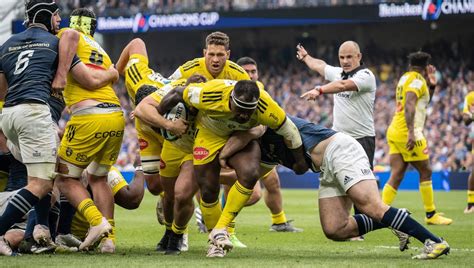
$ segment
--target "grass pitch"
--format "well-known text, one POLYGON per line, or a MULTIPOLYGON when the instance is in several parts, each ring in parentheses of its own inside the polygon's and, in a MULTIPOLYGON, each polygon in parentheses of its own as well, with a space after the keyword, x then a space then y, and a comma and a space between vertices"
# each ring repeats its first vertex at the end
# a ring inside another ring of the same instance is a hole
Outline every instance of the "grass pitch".
MULTIPOLYGON (((204 257, 207 250, 207 235, 197 233, 194 217, 191 222, 189 238, 190 250, 178 256, 167 256, 156 253, 154 249, 165 229, 158 224, 155 218, 155 206, 156 198, 147 193, 139 209, 131 211, 116 207, 117 243, 117 252, 113 255, 104 255, 96 253, 84 253, 45 255, 25 255, 17 257, 0 257, 0 267, 129 267, 225 267, 345 267, 349 266, 354 267, 415 267, 474 267, 474 214, 466 215, 462 212, 466 203, 466 191, 435 192, 435 199, 438 211, 443 212, 455 222, 450 226, 427 226, 430 230, 446 239, 452 248, 450 255, 431 261, 411 260, 411 256, 417 254, 422 245, 412 238, 411 248, 403 253, 398 250, 398 239, 388 230, 380 230, 367 234, 364 242, 334 242, 326 239, 321 229, 318 214, 316 190, 283 190, 284 206, 288 218, 294 219, 295 226, 305 229, 303 233, 277 233, 269 232, 271 217, 262 200, 254 206, 244 208, 237 220, 237 233, 240 240, 249 247, 245 249, 235 249, 223 259, 211 259, 204 257)), ((420 194, 416 191, 399 193, 394 206, 410 208, 413 217, 419 221, 423 221, 423 211, 420 194)))

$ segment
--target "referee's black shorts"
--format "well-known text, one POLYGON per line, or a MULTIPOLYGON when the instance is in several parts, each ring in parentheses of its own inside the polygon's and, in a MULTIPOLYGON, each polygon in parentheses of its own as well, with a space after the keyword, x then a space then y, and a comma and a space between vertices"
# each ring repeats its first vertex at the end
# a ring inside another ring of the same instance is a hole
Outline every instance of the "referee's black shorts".
POLYGON ((357 140, 362 146, 367 156, 368 156, 371 168, 373 171, 373 165, 375 149, 375 136, 368 136, 361 138, 357 139, 357 140))

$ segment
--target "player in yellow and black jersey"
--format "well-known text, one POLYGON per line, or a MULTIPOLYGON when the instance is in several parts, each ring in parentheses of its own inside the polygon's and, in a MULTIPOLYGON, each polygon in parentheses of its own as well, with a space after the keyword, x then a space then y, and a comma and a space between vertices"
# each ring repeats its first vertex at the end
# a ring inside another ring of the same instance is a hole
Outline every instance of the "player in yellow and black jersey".
POLYGON ((463 120, 466 125, 467 126, 471 125, 471 129, 469 135, 471 142, 471 171, 468 180, 467 203, 464 213, 468 214, 470 213, 474 213, 474 145, 474 124, 472 124, 474 117, 474 91, 470 91, 466 97, 465 96, 463 111, 463 120))
MULTIPOLYGON (((111 85, 118 76, 112 76, 108 83, 97 89, 92 90, 79 85, 72 77, 68 77, 67 83, 64 93, 65 102, 71 113, 71 117, 65 128, 65 132, 60 145, 58 153, 59 162, 58 169, 58 187, 68 200, 87 220, 91 226, 87 237, 80 246, 81 250, 87 248, 106 234, 112 231, 113 221, 113 198, 111 190, 107 183, 107 173, 116 160, 120 150, 124 132, 125 122, 118 98, 111 85), (92 190, 97 207, 87 191, 79 181, 82 171, 87 168, 89 184, 92 190)), ((71 13, 70 28, 77 30, 80 34, 76 53, 85 64, 92 68, 110 70, 117 74, 109 57, 99 44, 93 38, 96 26, 96 18, 93 12, 84 8, 78 8, 71 13)), ((62 32, 57 35, 61 38, 62 32)))
POLYGON ((434 202, 433 191, 427 141, 424 136, 423 132, 426 116, 426 111, 436 85, 435 68, 431 65, 429 65, 430 55, 424 52, 416 52, 409 55, 409 71, 404 74, 400 79, 396 89, 396 101, 397 105, 395 114, 387 131, 387 141, 389 145, 390 162, 392 171, 390 177, 383 190, 382 197, 384 203, 390 205, 396 196, 397 190, 404 176, 406 170, 409 164, 413 165, 420 174, 420 190, 426 214, 425 220, 426 224, 445 225, 451 224, 452 220, 441 215, 441 213, 436 213, 436 208, 434 202))
POLYGON ((180 66, 169 78, 173 80, 185 78, 186 79, 194 75, 200 75, 205 77, 207 81, 214 79, 226 79, 239 81, 240 80, 250 80, 250 78, 243 68, 229 60, 230 56, 229 38, 225 33, 219 32, 213 32, 207 36, 205 46, 203 50, 204 57, 193 59, 180 66))
MULTIPOLYGON (((193 148, 193 162, 195 172, 202 196, 201 205, 204 221, 209 229, 213 229, 210 235, 211 244, 207 255, 213 257, 216 250, 226 250, 233 247, 225 230, 228 225, 235 217, 247 202, 257 181, 260 177, 260 150, 256 141, 250 143, 241 151, 228 159, 218 157, 219 151, 225 144, 230 135, 239 130, 248 130, 260 124, 271 128, 284 137, 289 147, 294 150, 296 159, 301 158, 301 139, 295 125, 291 121, 286 119, 286 114, 262 87, 253 81, 247 80, 237 81, 216 79, 202 84, 191 84, 184 88, 180 87, 170 91, 163 99, 157 109, 161 112, 167 111, 179 102, 183 102, 199 111, 196 120, 196 131, 193 148), (219 174, 221 165, 234 168, 237 174, 238 180, 230 190, 227 202, 222 213, 218 199, 219 187, 219 174), (298 156, 296 152, 300 152, 298 156)), ((302 158, 298 163, 305 163, 302 158)))

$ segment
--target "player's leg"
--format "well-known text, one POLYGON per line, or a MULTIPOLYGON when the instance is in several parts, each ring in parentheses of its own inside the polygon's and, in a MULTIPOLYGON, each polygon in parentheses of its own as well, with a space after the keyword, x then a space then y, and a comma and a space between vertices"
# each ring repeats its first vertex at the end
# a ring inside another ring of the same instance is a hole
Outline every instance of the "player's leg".
POLYGON ((452 219, 447 218, 436 212, 436 208, 434 202, 434 195, 431 176, 432 172, 430 164, 428 159, 426 160, 416 161, 410 162, 420 174, 420 191, 426 215, 425 220, 426 224, 443 225, 448 225, 452 223, 452 219))
MULTIPOLYGON (((467 205, 464 211, 464 213, 468 214, 470 213, 474 213, 474 154, 472 154, 473 151, 474 153, 474 147, 473 148, 473 150, 471 150, 471 171, 468 178, 468 182, 467 199, 467 205)), ((473 143, 473 147, 474 145, 474 141, 473 143)))
POLYGON ((28 185, 22 189, 11 199, 2 216, 0 216, 0 235, 3 235, 14 223, 19 222, 24 215, 34 206, 42 215, 41 219, 47 225, 50 204, 45 205, 48 198, 48 194, 52 189, 52 181, 54 170, 54 161, 56 150, 56 144, 54 124, 48 106, 39 104, 21 104, 11 107, 4 108, 2 112, 2 128, 6 136, 14 147, 10 151, 14 149, 21 153, 22 161, 25 163, 28 174, 28 185), (33 110, 31 106, 35 107, 33 110))
POLYGON ((403 143, 399 143, 388 140, 389 148, 389 154, 391 171, 389 179, 383 188, 382 195, 382 199, 385 204, 390 205, 396 197, 398 187, 403 179, 406 170, 408 166, 404 159, 402 152, 405 149, 399 147, 404 145, 403 143))
POLYGON ((264 194, 264 198, 266 206, 268 207, 271 213, 272 217, 272 223, 270 231, 285 232, 301 232, 304 230, 295 227, 287 220, 286 215, 283 209, 283 203, 281 190, 280 185, 280 180, 275 167, 265 176, 261 180, 266 190, 264 194))
POLYGON ((144 56, 147 57, 147 54, 146 45, 143 40, 139 38, 135 38, 127 44, 127 45, 123 50, 116 64, 116 68, 119 73, 119 74, 124 75, 124 72, 127 64, 131 55, 135 54, 139 54, 144 56))
POLYGON ((198 188, 194 173, 192 159, 187 157, 181 166, 181 170, 177 179, 175 187, 174 222, 173 220, 172 229, 173 233, 170 240, 166 254, 178 254, 182 250, 183 246, 187 247, 187 245, 182 245, 188 241, 184 241, 184 235, 186 235, 188 223, 192 216, 194 209, 193 197, 198 188))

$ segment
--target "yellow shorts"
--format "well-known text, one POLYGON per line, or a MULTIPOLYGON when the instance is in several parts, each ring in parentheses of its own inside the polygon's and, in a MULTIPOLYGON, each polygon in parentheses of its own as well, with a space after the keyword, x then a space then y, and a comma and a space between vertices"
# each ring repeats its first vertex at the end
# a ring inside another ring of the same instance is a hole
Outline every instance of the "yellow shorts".
POLYGON ((215 159, 219 152, 222 147, 224 146, 228 139, 228 137, 222 137, 215 134, 210 130, 204 127, 197 122, 196 125, 196 130, 193 148, 193 165, 203 165, 209 163, 215 159))
POLYGON ((409 152, 406 148, 406 142, 395 141, 388 139, 389 150, 389 154, 401 154, 405 162, 411 162, 428 160, 429 158, 427 142, 425 138, 416 141, 414 149, 409 152))
POLYGON ((174 178, 178 176, 180 172, 181 167, 184 162, 193 160, 193 155, 189 153, 186 153, 181 150, 170 141, 165 140, 163 145, 163 149, 161 154, 160 171, 160 175, 165 177, 174 178))
POLYGON ((162 150, 164 138, 160 134, 154 130, 149 126, 137 119, 135 122, 140 149, 140 155, 143 168, 144 172, 150 174, 158 173, 160 170, 160 157, 162 150))
POLYGON ((73 115, 65 127, 65 132, 60 145, 58 155, 66 161, 79 166, 86 166, 93 161, 103 165, 113 165, 119 154, 124 133, 125 122, 123 114, 121 111, 101 114, 93 114, 73 115))

